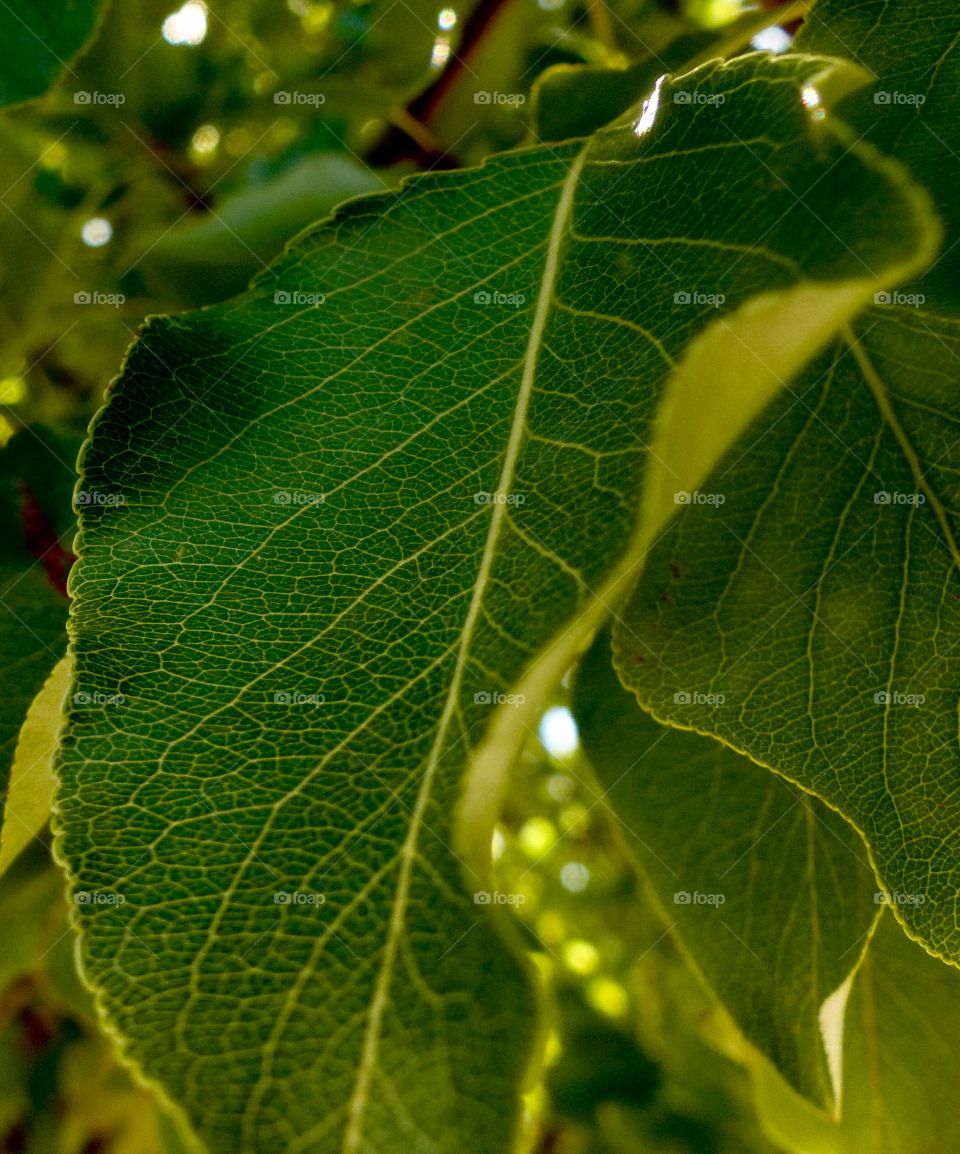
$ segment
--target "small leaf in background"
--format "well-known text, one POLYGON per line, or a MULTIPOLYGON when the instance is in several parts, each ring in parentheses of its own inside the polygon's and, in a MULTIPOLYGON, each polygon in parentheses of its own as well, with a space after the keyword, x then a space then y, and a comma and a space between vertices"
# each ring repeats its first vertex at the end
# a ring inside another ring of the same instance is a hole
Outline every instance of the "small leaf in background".
POLYGON ((3 47, 3 66, 0 72, 0 106, 19 102, 42 95, 59 75, 71 72, 70 63, 93 34, 103 4, 102 0, 59 0, 55 5, 46 0, 15 0, 0 5, 0 43, 3 47))
POLYGON ((17 740, 28 709, 66 648, 67 578, 72 559, 73 520, 70 506, 79 438, 37 427, 22 430, 0 450, 0 538, 4 543, 0 562, 0 780, 5 790, 17 740))
POLYGON ((309 225, 329 215, 336 205, 355 196, 386 188, 385 181, 351 158, 333 153, 304 159, 279 176, 223 199, 215 216, 199 222, 186 222, 179 228, 163 233, 145 259, 146 274, 174 287, 182 300, 191 304, 207 304, 237 294, 281 252, 285 243, 309 225))
POLYGON ((49 820, 55 785, 53 763, 64 718, 64 708, 71 684, 72 664, 64 657, 56 665, 28 710, 17 741, 3 813, 3 824, 0 830, 0 876, 5 871, 30 842, 39 836, 49 820))

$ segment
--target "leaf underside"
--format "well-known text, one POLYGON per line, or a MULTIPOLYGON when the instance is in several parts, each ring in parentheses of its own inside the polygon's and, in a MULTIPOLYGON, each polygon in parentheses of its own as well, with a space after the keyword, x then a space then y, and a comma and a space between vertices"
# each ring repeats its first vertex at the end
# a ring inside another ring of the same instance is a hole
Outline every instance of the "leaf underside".
POLYGON ((483 862, 458 860, 454 812, 467 766, 496 723, 507 750, 523 740, 525 712, 495 705, 551 647, 566 663, 585 642, 611 575, 630 563, 652 417, 691 341, 765 293, 854 284, 859 295, 904 273, 936 231, 903 175, 806 113, 799 92, 829 61, 751 57, 696 73, 699 89, 730 101, 676 105, 666 84, 655 124, 614 128, 587 141, 505 155, 476 170, 419 178, 392 196, 354 202, 298 242, 243 297, 197 314, 150 320, 96 424, 83 460, 83 489, 104 495, 83 508, 72 625, 80 703, 72 706, 59 769, 58 846, 75 888, 95 896, 78 906, 84 971, 133 1062, 180 1104, 211 1151, 372 1154, 508 1150, 516 1126, 515 1093, 532 1046, 533 997, 524 963, 505 944, 506 916, 470 898, 488 887, 483 862), (720 293, 724 309, 689 307, 676 293, 720 293))

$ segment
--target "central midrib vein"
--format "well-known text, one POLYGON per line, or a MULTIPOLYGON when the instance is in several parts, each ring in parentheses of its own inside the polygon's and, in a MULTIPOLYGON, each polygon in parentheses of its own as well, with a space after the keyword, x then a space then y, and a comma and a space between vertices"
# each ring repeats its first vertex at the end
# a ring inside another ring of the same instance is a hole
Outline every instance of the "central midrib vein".
MULTIPOLYGON (((408 833, 400 850, 401 867, 384 947, 383 959, 368 1012, 363 1049, 350 1101, 342 1149, 343 1154, 358 1154, 363 1137, 364 1114, 378 1055, 382 1026, 398 944, 404 927, 412 870, 416 854, 419 830, 430 796, 432 783, 446 741, 448 730, 458 703, 464 668, 488 584, 507 506, 505 501, 494 502, 489 529, 462 632, 455 668, 411 817, 408 833)), ((509 493, 524 437, 527 415, 559 267, 561 246, 571 218, 573 200, 586 154, 586 146, 576 157, 563 184, 548 238, 547 254, 526 350, 515 412, 498 485, 498 493, 509 493)))

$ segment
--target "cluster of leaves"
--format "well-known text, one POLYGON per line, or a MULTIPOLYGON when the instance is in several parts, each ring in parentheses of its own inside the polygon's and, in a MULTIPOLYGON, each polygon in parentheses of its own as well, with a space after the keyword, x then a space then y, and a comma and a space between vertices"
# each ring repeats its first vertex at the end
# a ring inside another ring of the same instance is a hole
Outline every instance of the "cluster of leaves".
POLYGON ((775 6, 480 0, 461 9, 411 2, 169 5, 0 5, 15 62, 0 81, 3 269, 0 617, 0 771, 9 780, 0 844, 0 902, 12 934, 0 957, 0 1149, 411 1154, 770 1152, 918 1154, 960 1146, 950 1102, 960 990, 956 614, 960 614, 955 365, 960 360, 955 21, 946 0, 835 0, 775 6), (580 730, 562 751, 551 743, 550 717, 580 730), (55 781, 55 865, 44 849, 55 781))

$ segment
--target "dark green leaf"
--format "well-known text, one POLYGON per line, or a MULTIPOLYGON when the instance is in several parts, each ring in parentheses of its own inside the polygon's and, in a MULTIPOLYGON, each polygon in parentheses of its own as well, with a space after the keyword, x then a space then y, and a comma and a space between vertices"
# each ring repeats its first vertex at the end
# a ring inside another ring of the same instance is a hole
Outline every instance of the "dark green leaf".
POLYGON ((515 1096, 531 1047, 533 1004, 525 968, 504 943, 505 909, 471 896, 489 890, 489 842, 506 771, 559 678, 600 621, 665 514, 659 483, 637 528, 638 493, 651 437, 662 468, 697 481, 765 398, 877 289, 927 261, 937 234, 922 198, 900 170, 857 148, 839 126, 810 118, 800 94, 811 78, 838 74, 824 58, 748 58, 686 77, 709 100, 679 104, 665 84, 660 112, 581 144, 519 152, 457 174, 424 176, 391 196, 355 202, 299 241, 240 299, 190 316, 150 320, 96 425, 84 459, 84 489, 103 496, 84 507, 76 607, 77 695, 63 749, 59 847, 79 892, 85 970, 133 1059, 183 1107, 212 1151, 419 1154, 462 1148, 500 1154, 516 1128, 515 1096), (695 425, 696 453, 678 447, 670 408, 656 431, 650 424, 661 397, 680 403, 704 355, 717 367, 719 398, 739 382, 747 403, 695 425), (774 336, 762 361, 741 349, 774 336))

